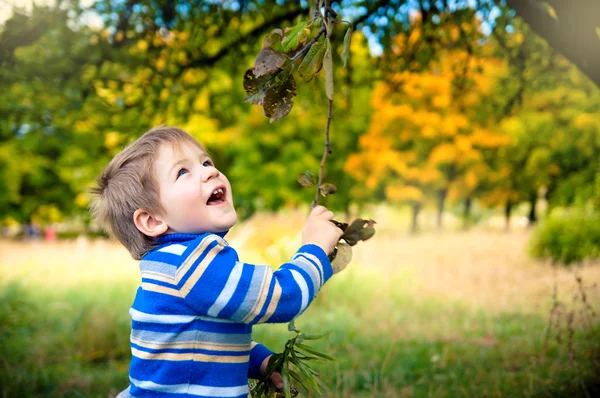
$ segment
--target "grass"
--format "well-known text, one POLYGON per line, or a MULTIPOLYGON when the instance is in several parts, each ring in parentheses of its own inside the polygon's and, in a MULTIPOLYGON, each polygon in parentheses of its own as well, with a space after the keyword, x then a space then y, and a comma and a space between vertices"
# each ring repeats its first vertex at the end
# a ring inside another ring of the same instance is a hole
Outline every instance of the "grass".
MULTIPOLYGON (((530 233, 524 229, 506 233, 483 227, 471 232, 426 233, 412 238, 381 222, 375 239, 355 247, 352 266, 329 282, 311 306, 296 322, 297 327, 308 333, 332 332, 314 345, 338 359, 334 363, 319 363, 328 397, 586 397, 600 394, 600 318, 583 309, 575 276, 582 276, 587 300, 597 312, 600 307, 600 266, 590 263, 574 269, 552 268, 549 264, 529 259, 525 253, 530 233), (556 285, 560 311, 547 343, 548 318, 556 285), (574 313, 570 327, 568 313, 574 313)), ((128 341, 130 322, 128 313, 139 279, 137 267, 126 251, 113 242, 80 240, 53 244, 0 242, 0 392, 2 397, 112 397, 126 386, 129 355, 128 341)), ((233 230, 228 239, 246 261, 276 264, 288 258, 299 244, 303 213, 283 213, 276 215, 260 215, 233 230)), ((291 336, 285 325, 262 325, 255 327, 254 339, 276 350, 291 336)), ((379 213, 375 219, 389 219, 379 213)))

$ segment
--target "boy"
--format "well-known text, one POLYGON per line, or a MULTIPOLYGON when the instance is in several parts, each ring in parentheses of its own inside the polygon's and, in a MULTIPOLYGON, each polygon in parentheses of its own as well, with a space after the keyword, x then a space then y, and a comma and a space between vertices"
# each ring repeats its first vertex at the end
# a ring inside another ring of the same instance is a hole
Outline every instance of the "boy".
MULTIPOLYGON (((132 316, 130 386, 118 397, 247 397, 247 378, 263 378, 271 351, 251 340, 252 324, 289 322, 303 312, 333 272, 328 256, 342 235, 342 231, 330 222, 334 214, 321 206, 312 209, 302 232, 303 244, 289 263, 284 264, 275 272, 268 266, 257 266, 240 262, 236 251, 224 240, 224 236, 237 220, 230 183, 218 170, 201 144, 182 130, 171 127, 158 127, 148 132, 115 156, 99 178, 92 209, 94 217, 140 261, 142 280, 130 312, 132 316)), ((280 374, 273 374, 272 379, 280 389, 283 385, 280 374)))

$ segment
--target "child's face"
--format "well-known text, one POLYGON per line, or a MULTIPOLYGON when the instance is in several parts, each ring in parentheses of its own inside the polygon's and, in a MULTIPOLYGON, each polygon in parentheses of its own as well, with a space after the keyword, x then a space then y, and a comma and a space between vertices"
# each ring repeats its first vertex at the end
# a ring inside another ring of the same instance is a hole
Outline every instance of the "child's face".
POLYGON ((183 143, 180 150, 172 145, 166 144, 161 145, 159 149, 159 155, 155 163, 155 170, 159 184, 161 203, 166 214, 162 215, 169 228, 167 233, 188 233, 223 232, 231 228, 237 222, 237 216, 233 204, 231 187, 227 177, 216 169, 212 160, 201 148, 190 143, 183 143))

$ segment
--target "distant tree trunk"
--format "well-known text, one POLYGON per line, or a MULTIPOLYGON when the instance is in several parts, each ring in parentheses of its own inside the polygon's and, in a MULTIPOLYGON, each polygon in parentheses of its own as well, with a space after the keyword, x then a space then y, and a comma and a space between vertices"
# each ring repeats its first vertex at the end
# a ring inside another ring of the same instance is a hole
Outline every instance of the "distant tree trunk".
POLYGON ((443 228, 443 213, 445 204, 445 200, 447 195, 447 189, 443 189, 438 191, 438 203, 437 210, 438 208, 437 217, 437 226, 438 230, 444 229, 443 228))
POLYGON ((412 204, 412 223, 410 233, 415 235, 418 231, 418 217, 421 207, 421 203, 416 202, 412 204))
POLYGON ((528 217, 529 225, 534 225, 537 221, 536 205, 537 203, 537 193, 533 193, 530 197, 530 209, 528 217))
POLYGON ((468 230, 470 226, 471 209, 472 203, 472 199, 471 197, 467 197, 464 202, 463 217, 463 230, 468 230))
POLYGON ((509 200, 507 200, 505 207, 505 222, 506 220, 505 226, 505 230, 508 231, 510 230, 510 220, 512 208, 512 202, 509 198, 509 200))

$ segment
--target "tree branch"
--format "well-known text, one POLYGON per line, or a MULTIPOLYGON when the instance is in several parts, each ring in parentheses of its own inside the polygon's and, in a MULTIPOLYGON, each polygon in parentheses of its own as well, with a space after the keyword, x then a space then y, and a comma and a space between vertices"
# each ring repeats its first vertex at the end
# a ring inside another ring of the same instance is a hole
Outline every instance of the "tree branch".
POLYGON ((296 8, 286 13, 277 16, 261 25, 254 28, 248 32, 241 35, 231 42, 220 49, 217 53, 212 56, 204 58, 200 58, 193 60, 184 68, 182 68, 181 73, 188 68, 204 67, 213 65, 230 53, 232 51, 238 49, 241 44, 251 42, 258 36, 263 33, 268 29, 275 26, 279 26, 283 22, 293 19, 305 11, 303 8, 296 8))

